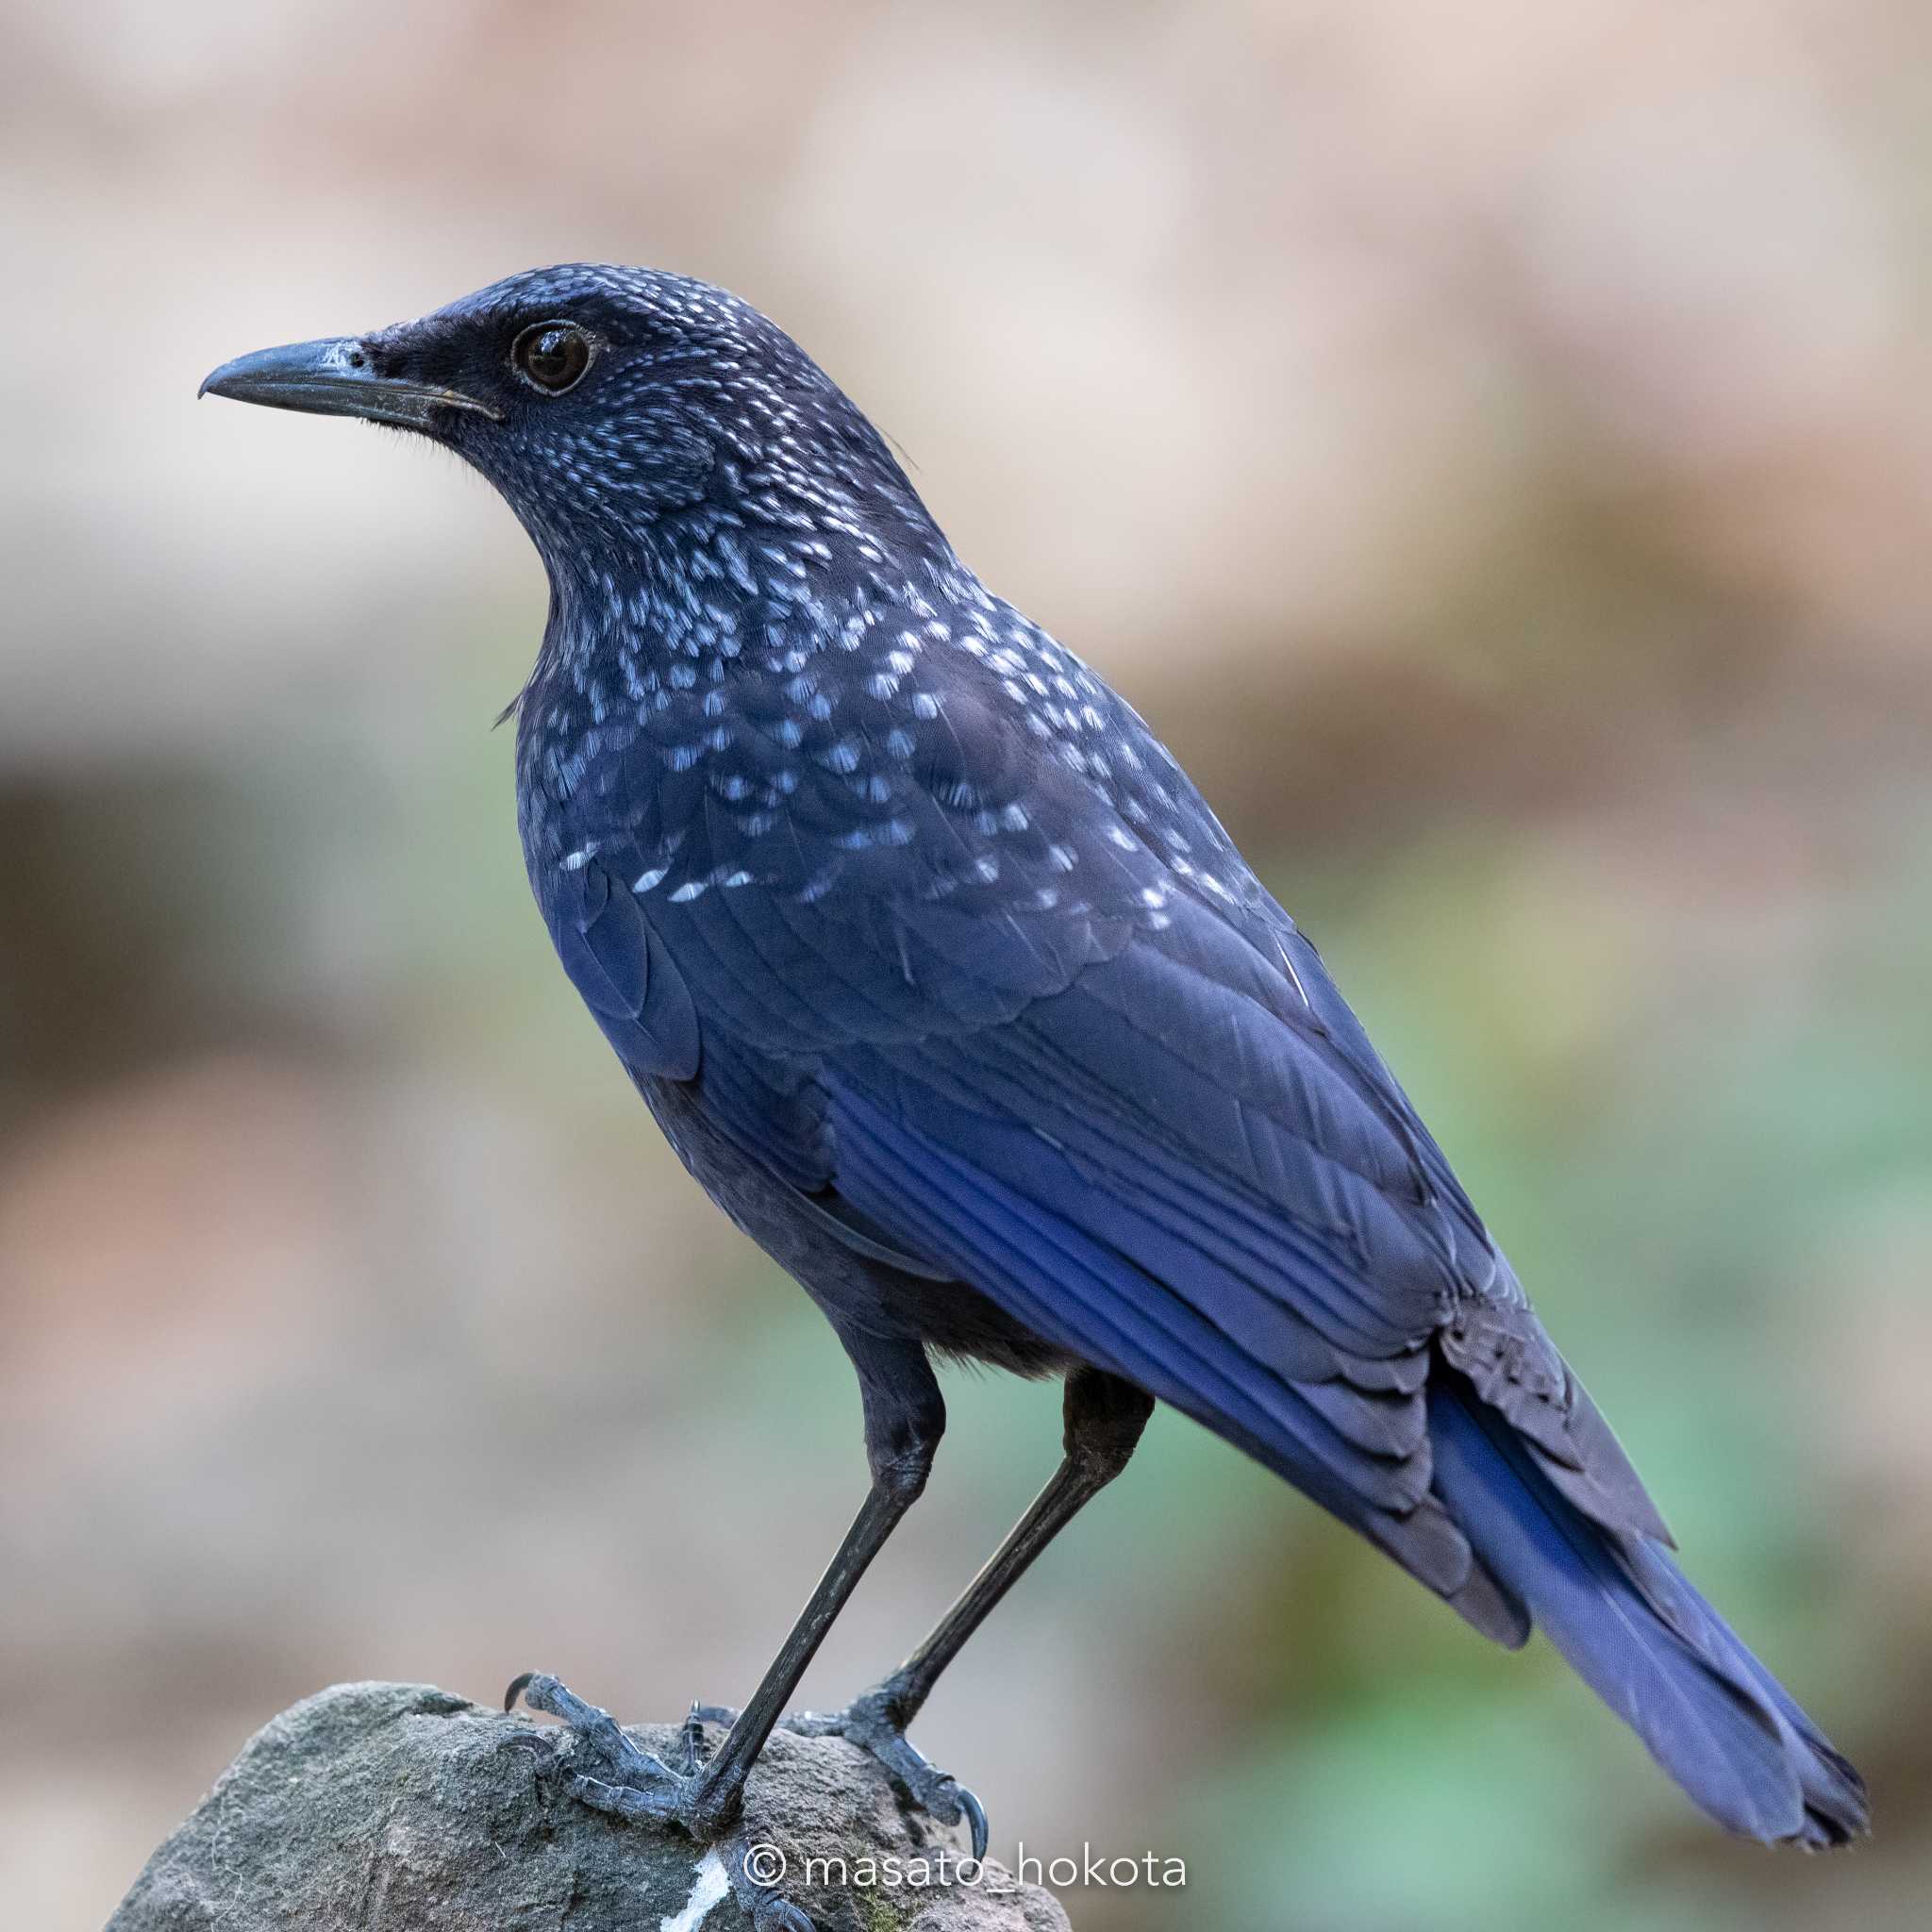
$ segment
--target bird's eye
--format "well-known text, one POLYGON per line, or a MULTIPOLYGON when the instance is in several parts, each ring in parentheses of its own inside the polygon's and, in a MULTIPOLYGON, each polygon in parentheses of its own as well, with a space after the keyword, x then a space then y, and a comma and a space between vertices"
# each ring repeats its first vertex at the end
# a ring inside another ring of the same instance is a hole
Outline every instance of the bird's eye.
POLYGON ((571 388, 582 377, 591 359, 591 342, 583 331, 569 322, 552 321, 532 325, 519 335, 510 353, 513 365, 522 377, 545 393, 558 394, 571 388))

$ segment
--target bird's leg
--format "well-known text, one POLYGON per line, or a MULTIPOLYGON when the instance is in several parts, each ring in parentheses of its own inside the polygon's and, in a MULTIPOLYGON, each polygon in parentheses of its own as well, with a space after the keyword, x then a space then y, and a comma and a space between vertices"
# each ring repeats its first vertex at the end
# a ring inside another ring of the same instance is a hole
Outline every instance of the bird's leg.
POLYGON ((924 1349, 916 1343, 844 1337, 860 1376, 872 1487, 849 1531, 747 1705, 730 1720, 728 1733, 714 1754, 697 1763, 698 1721, 711 1709, 695 1706, 685 1738, 687 1768, 675 1768, 632 1743, 609 1714, 585 1703, 547 1674, 525 1674, 510 1685, 507 1707, 521 1694, 528 1705, 560 1718, 574 1738, 563 1762, 573 1794, 592 1807, 625 1818, 675 1826, 700 1841, 722 1845, 740 1902, 758 1932, 811 1932, 806 1915, 746 1874, 741 1823, 745 1779, 813 1656, 863 1573, 924 1487, 944 1423, 943 1402, 924 1349))
POLYGON ((925 1759, 905 1735, 939 1678, 973 1633, 1052 1540, 1126 1465, 1153 1408, 1153 1399, 1129 1382, 1089 1366, 1069 1375, 1064 1392, 1064 1459, 1034 1503, 923 1643, 892 1673, 839 1714, 804 1714, 786 1720, 788 1726, 810 1734, 840 1734, 869 1750, 921 1806, 942 1824, 970 1821, 975 1858, 985 1855, 988 1828, 983 1808, 972 1793, 925 1759))
POLYGON ((1152 1412, 1154 1400, 1136 1386, 1099 1370, 1084 1367, 1070 1375, 1065 1386, 1063 1457, 1059 1467, 1018 1524, 923 1643, 867 1697, 904 1727, 917 1715, 940 1676, 981 1623, 1059 1531, 1126 1466, 1152 1412))

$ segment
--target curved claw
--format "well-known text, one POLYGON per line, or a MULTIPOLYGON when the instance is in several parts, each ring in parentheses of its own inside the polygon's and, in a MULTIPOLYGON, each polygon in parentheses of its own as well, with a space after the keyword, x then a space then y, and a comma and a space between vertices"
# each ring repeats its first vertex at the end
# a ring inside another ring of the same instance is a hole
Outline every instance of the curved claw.
POLYGON ((510 1711, 519 1696, 530 1709, 557 1717, 575 1730, 588 1726, 616 1728, 609 1714, 577 1697, 562 1681, 547 1672, 536 1671, 522 1673, 507 1687, 504 1710, 510 1711))
POLYGON ((742 1826, 736 1827, 722 1846, 733 1893, 755 1932, 818 1932, 813 1920, 774 1888, 754 1877, 747 1866, 750 1853, 742 1826))
POLYGON ((965 1812, 969 1826, 974 1858, 976 1863, 984 1860, 988 1849, 990 1834, 987 1815, 981 1803, 970 1789, 955 1784, 955 1790, 959 1805, 965 1812))
POLYGON ((758 1904, 754 1912, 755 1932, 817 1932, 810 1918, 798 1907, 783 1898, 774 1896, 758 1904))

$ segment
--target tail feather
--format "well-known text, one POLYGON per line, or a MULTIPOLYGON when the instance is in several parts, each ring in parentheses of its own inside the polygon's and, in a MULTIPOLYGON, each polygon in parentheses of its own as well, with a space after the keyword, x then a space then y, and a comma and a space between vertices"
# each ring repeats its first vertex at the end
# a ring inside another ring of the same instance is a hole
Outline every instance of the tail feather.
POLYGON ((1700 1806, 1730 1829, 1768 1842, 1795 1841, 1813 1847, 1841 1843, 1868 1828, 1862 1780, 1686 1578, 1659 1543, 1641 1532, 1619 1533, 1594 1522, 1559 1492, 1506 1421, 1454 1374, 1439 1374, 1431 1386, 1428 1412, 1437 1492, 1504 1595, 1518 1602, 1599 1696, 1633 1727, 1660 1764, 1700 1806))

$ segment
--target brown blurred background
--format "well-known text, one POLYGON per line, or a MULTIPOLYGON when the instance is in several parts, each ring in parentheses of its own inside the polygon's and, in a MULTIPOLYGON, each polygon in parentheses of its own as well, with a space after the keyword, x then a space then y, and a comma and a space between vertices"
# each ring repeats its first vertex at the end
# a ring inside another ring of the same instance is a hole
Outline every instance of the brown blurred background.
MULTIPOLYGON (((334 1678, 427 1678, 482 1699, 532 1665, 635 1717, 746 1693, 862 1488, 856 1392, 821 1319, 686 1183, 553 962, 520 874, 500 708, 524 676, 544 609, 537 560, 484 486, 391 437, 193 401, 208 366, 263 343, 384 325, 527 264, 583 257, 663 263, 730 284, 785 322, 898 441, 961 553, 1124 689, 1168 737, 1350 990, 1657 1492, 1705 1585, 1873 1778, 1880 1835, 1847 1857, 1774 1857, 1707 1828, 1544 1648, 1506 1657, 1283 1488, 1174 1417, 956 1667, 916 1736, 990 1802, 996 1848, 1184 1857, 1189 1891, 1069 1893, 1078 1932, 1246 1925, 1316 1932, 1924 1925, 1932 1891, 1932 22, 1918 0, 1493 0, 974 7, 293 4, 11 5, 0 24, 0 223, 10 297, 0 476, 0 1864, 11 1924, 90 1928, 256 1724, 334 1678)), ((956 1376, 937 1479, 808 1678, 808 1702, 836 1704, 908 1648, 1048 1471, 1058 1441, 1054 1391, 956 1376)))

